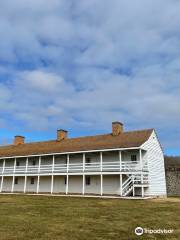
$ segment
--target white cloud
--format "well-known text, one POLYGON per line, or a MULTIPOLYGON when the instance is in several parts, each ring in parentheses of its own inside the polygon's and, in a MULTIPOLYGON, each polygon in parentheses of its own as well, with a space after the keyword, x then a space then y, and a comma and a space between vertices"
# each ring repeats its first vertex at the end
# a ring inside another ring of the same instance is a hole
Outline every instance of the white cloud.
POLYGON ((1 119, 9 125, 9 115, 18 128, 41 130, 47 129, 51 130, 60 126, 74 129, 105 130, 113 119, 126 122, 129 128, 156 127, 166 147, 175 145, 180 148, 179 141, 180 134, 175 130, 179 128, 180 114, 180 83, 179 79, 180 71, 180 30, 178 25, 180 21, 180 2, 167 0, 146 1, 138 0, 132 1, 91 1, 77 1, 53 0, 49 2, 40 0, 26 1, 19 0, 1 2, 0 15, 0 78, 0 103, 1 119))
POLYGON ((26 71, 22 73, 20 73, 18 77, 21 79, 17 79, 19 85, 24 84, 22 85, 26 85, 26 88, 33 91, 40 91, 48 93, 49 92, 53 92, 59 89, 59 91, 64 83, 64 81, 62 77, 59 77, 54 74, 50 73, 46 73, 42 71, 38 70, 35 71, 26 71))

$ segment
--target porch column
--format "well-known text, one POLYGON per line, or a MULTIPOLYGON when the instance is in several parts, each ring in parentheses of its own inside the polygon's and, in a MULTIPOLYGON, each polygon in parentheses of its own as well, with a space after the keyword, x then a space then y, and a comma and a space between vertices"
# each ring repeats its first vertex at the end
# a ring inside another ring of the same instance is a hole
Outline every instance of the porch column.
POLYGON ((12 181, 12 185, 11 192, 15 191, 14 190, 14 185, 15 175, 16 163, 16 159, 15 157, 14 164, 13 177, 12 181))
MULTIPOLYGON (((140 160, 141 172, 141 185, 144 185, 143 184, 143 166, 142 155, 142 151, 143 150, 139 149, 140 160)), ((144 197, 144 190, 143 186, 141 186, 141 189, 142 197, 144 197)))
POLYGON ((85 153, 83 153, 83 180, 82 193, 84 196, 85 192, 85 173, 84 175, 85 167, 85 153))
POLYGON ((100 170, 102 174, 103 166, 103 159, 102 152, 100 152, 100 170))
POLYGON ((39 188, 40 178, 40 174, 41 160, 41 156, 39 156, 39 160, 38 173, 37 186, 37 195, 39 192, 39 188))
POLYGON ((28 158, 27 156, 26 161, 25 171, 25 175, 24 188, 24 193, 26 193, 27 177, 27 173, 28 165, 28 158))
POLYGON ((3 188, 4 175, 3 177, 5 166, 5 158, 3 161, 3 165, 2 174, 1 183, 0 192, 2 192, 3 188))
POLYGON ((144 187, 142 185, 142 197, 144 197, 144 187))
POLYGON ((103 175, 101 173, 100 178, 101 181, 100 182, 101 186, 100 193, 102 197, 103 193, 103 175))
POLYGON ((135 196, 135 192, 134 183, 134 175, 132 176, 133 186, 133 198, 135 196))
POLYGON ((103 177, 102 173, 103 169, 103 156, 101 151, 100 154, 100 169, 101 173, 100 178, 100 186, 101 184, 100 189, 100 193, 102 197, 103 194, 103 177))
POLYGON ((67 156, 67 169, 66 182, 66 194, 68 194, 69 186, 69 174, 68 176, 69 172, 69 153, 67 156))
POLYGON ((143 168, 142 154, 142 150, 140 148, 139 151, 140 162, 141 172, 143 168))
POLYGON ((122 167, 122 153, 123 152, 119 151, 119 161, 120 171, 121 173, 122 167))
POLYGON ((122 174, 120 174, 120 196, 122 196, 122 174))
POLYGON ((53 154, 52 165, 52 170, 51 183, 51 195, 53 193, 54 179, 54 167, 55 161, 55 157, 53 154))

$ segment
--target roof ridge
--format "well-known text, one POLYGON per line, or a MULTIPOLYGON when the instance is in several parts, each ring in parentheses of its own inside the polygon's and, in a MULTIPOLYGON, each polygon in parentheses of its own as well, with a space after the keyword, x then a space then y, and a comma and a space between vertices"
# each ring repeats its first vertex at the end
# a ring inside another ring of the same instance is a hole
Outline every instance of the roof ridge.
POLYGON ((51 142, 55 142, 58 140, 47 140, 43 141, 38 141, 26 142, 22 144, 18 145, 11 144, 5 145, 0 145, 0 148, 7 147, 11 147, 22 146, 26 145, 30 144, 28 145, 33 144, 46 143, 51 142))
POLYGON ((112 133, 106 134, 97 135, 89 136, 85 136, 65 139, 60 141, 54 140, 34 142, 25 143, 17 146, 15 145, 8 145, 0 147, 0 156, 1 158, 5 157, 34 155, 39 154, 43 154, 71 152, 85 151, 94 150, 106 149, 127 148, 138 147, 142 145, 146 141, 148 140, 153 130, 154 129, 145 129, 143 130, 138 130, 134 131, 124 132, 117 136, 113 136, 112 133))
POLYGON ((141 129, 134 130, 130 131, 132 130, 128 131, 127 131, 123 133, 128 133, 133 132, 131 133, 138 132, 149 131, 153 131, 155 129, 153 128, 148 128, 144 129, 140 130, 141 129))
MULTIPOLYGON (((83 136, 68 138, 71 139, 84 138, 89 137, 93 137, 104 136, 108 136, 112 135, 112 133, 108 133, 106 134, 101 134, 93 135, 83 136)), ((134 130, 126 131, 116 136, 120 136, 122 134, 128 133, 141 132, 148 131, 152 131, 155 129, 151 128, 146 128, 148 129, 144 129, 140 130, 141 129, 137 130, 134 130)))
MULTIPOLYGON (((100 134, 94 135, 82 136, 69 138, 65 140, 59 141, 55 140, 57 139, 51 140, 37 141, 27 142, 23 144, 17 146, 31 145, 47 143, 59 142, 63 142, 69 140, 73 140, 80 139, 100 137, 107 136, 112 136, 112 133, 108 133, 106 134, 100 134)), ((152 128, 148 128, 150 129, 134 130, 126 131, 120 134, 122 134, 135 133, 149 131, 153 131, 154 129, 152 128)), ((9 145, 0 145, 0 149, 8 147, 16 147, 16 146, 12 144, 7 144, 9 145)), ((118 136, 120 136, 119 134, 118 136)), ((115 137, 117 137, 116 135, 115 137)))

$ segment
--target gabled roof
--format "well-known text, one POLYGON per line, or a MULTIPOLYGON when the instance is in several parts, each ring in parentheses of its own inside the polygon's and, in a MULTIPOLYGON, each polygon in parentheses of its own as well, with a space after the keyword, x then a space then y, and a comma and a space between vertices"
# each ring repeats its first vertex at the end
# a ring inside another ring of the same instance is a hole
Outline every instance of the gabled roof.
POLYGON ((126 148, 139 147, 148 140, 153 130, 154 129, 146 129, 146 130, 126 132, 121 133, 117 136, 114 136, 111 134, 100 135, 83 137, 74 138, 70 138, 59 141, 55 140, 50 141, 38 142, 27 143, 19 145, 15 145, 1 146, 0 149, 0 158, 7 157, 20 156, 33 155, 44 154, 57 153, 74 152, 83 151, 98 150, 107 149, 126 148))

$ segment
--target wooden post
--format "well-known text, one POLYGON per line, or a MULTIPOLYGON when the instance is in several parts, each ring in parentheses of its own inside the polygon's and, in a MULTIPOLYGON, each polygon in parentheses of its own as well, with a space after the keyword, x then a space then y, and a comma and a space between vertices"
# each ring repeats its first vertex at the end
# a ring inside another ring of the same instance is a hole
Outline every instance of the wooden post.
POLYGON ((5 158, 3 161, 3 165, 2 174, 1 183, 0 192, 2 192, 3 188, 4 175, 3 177, 5 166, 5 158))
POLYGON ((100 153, 100 169, 101 173, 100 178, 100 191, 101 197, 103 194, 103 177, 102 173, 103 169, 103 156, 101 151, 100 153))
POLYGON ((102 174, 103 166, 103 159, 102 152, 100 152, 100 170, 102 174))
POLYGON ((144 187, 142 185, 142 197, 144 197, 144 187))
POLYGON ((103 193, 103 175, 101 173, 100 178, 101 181, 100 182, 101 186, 100 193, 102 197, 103 193))
POLYGON ((39 189, 40 179, 40 174, 41 160, 41 156, 39 156, 39 160, 38 173, 37 187, 37 195, 39 193, 39 189))
POLYGON ((14 192, 14 183, 15 177, 16 163, 16 159, 15 157, 14 164, 14 169, 13 174, 12 185, 11 192, 14 192))
POLYGON ((69 188, 69 153, 67 156, 67 169, 66 182, 66 194, 68 194, 69 188))
POLYGON ((55 161, 55 157, 53 154, 52 165, 52 170, 51 183, 51 194, 53 194, 54 180, 54 167, 55 161))
POLYGON ((84 175, 85 167, 85 153, 83 153, 83 180, 82 193, 84 196, 85 192, 85 173, 84 175))
POLYGON ((83 173, 85 170, 85 153, 83 153, 83 173))
POLYGON ((85 175, 83 173, 83 182, 82 193, 84 196, 85 192, 85 175))
POLYGON ((120 196, 122 196, 122 174, 120 174, 120 196))
POLYGON ((143 166, 142 155, 142 151, 143 150, 139 149, 140 162, 141 172, 143 170, 143 166))
POLYGON ((120 171, 121 173, 122 167, 122 154, 120 150, 119 153, 119 159, 120 171))
POLYGON ((133 198, 135 195, 135 190, 133 185, 133 198))
POLYGON ((133 187, 133 198, 135 196, 135 192, 134 183, 134 175, 132 175, 132 179, 133 187))
MULTIPOLYGON (((143 184, 143 166, 142 155, 142 151, 143 150, 139 149, 140 160, 141 172, 141 185, 144 185, 143 184)), ((144 197, 144 190, 143 186, 141 186, 141 189, 142 197, 144 197)))
POLYGON ((27 173, 28 165, 28 156, 26 159, 25 175, 24 188, 24 193, 26 193, 27 177, 27 173))

